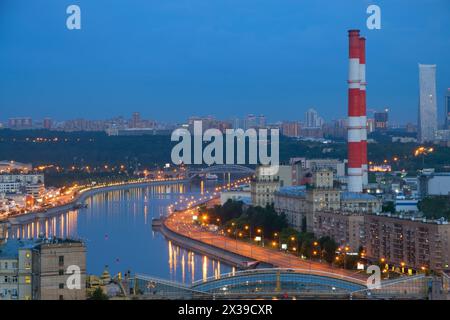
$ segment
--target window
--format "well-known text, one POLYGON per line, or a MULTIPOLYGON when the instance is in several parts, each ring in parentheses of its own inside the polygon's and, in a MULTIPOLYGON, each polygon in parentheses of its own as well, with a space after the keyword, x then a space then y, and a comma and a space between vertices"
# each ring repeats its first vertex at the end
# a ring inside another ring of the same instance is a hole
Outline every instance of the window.
POLYGON ((60 277, 62 275, 64 275, 64 269, 60 269, 59 272, 60 277))
POLYGON ((59 261, 59 266, 64 266, 64 256, 60 256, 58 257, 59 261))
POLYGON ((59 285, 59 289, 64 289, 64 283, 60 283, 59 285))
POLYGON ((31 277, 29 276, 25 276, 25 282, 26 284, 30 284, 31 282, 31 277))
POLYGON ((64 300, 63 295, 59 295, 59 300, 64 300))

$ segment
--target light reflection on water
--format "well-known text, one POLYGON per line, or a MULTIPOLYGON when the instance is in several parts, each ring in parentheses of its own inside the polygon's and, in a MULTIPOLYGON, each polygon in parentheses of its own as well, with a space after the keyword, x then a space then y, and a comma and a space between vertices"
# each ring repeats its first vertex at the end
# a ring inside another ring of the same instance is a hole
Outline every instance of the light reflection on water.
POLYGON ((101 274, 107 264, 111 274, 129 271, 157 277, 188 283, 233 271, 231 267, 202 255, 184 249, 166 240, 159 233, 152 231, 152 218, 158 218, 166 214, 167 206, 172 203, 186 197, 199 194, 198 188, 182 184, 167 186, 163 185, 114 191, 92 196, 86 200, 87 208, 68 212, 44 219, 39 219, 23 225, 12 225, 7 235, 10 238, 20 238, 24 239, 35 238, 39 236, 83 239, 87 244, 87 271, 91 274, 101 274))

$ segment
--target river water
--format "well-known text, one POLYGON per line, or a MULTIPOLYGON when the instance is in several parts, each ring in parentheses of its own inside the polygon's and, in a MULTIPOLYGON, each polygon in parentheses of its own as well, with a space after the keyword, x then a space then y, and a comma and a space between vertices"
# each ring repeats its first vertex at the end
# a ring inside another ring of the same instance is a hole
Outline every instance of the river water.
POLYGON ((187 184, 149 186, 145 188, 135 188, 113 191, 92 196, 86 200, 87 208, 68 212, 43 220, 33 222, 20 226, 13 226, 9 234, 9 238, 34 238, 43 233, 46 237, 74 238, 83 240, 87 247, 87 273, 100 275, 106 266, 112 275, 121 272, 139 273, 188 284, 197 280, 233 271, 230 266, 202 255, 184 249, 173 244, 157 232, 152 231, 152 218, 157 218, 165 214, 169 205, 183 198, 200 195, 200 188, 187 184))

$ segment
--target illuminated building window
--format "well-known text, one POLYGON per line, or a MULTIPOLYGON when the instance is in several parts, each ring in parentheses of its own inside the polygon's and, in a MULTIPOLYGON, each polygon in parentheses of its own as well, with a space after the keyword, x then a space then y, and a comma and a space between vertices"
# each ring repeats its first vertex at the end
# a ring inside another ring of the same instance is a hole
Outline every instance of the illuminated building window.
POLYGON ((31 277, 29 276, 25 276, 25 282, 26 284, 30 284, 31 282, 31 277))

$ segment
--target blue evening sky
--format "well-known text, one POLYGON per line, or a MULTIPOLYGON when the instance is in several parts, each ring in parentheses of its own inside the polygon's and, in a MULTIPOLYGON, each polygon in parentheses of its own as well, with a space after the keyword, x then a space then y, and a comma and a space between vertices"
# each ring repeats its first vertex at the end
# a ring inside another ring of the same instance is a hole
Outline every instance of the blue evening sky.
POLYGON ((123 115, 127 117, 134 111, 140 111, 143 117, 164 121, 182 121, 191 115, 214 115, 219 118, 242 117, 249 113, 265 114, 270 121, 302 119, 307 108, 314 107, 327 119, 345 117, 347 106, 346 90, 347 68, 347 29, 358 27, 367 38, 368 109, 390 108, 392 119, 397 122, 416 121, 418 101, 418 63, 437 64, 437 88, 440 123, 443 117, 444 94, 450 83, 450 0, 327 0, 10 0, 0 0, 0 121, 15 116, 29 116, 38 119, 48 116, 58 120, 80 117, 99 119, 123 115), (69 31, 66 27, 66 7, 71 4, 80 5, 82 12, 82 30, 69 31), (366 29, 366 9, 369 4, 378 4, 382 11, 382 30, 366 29))

